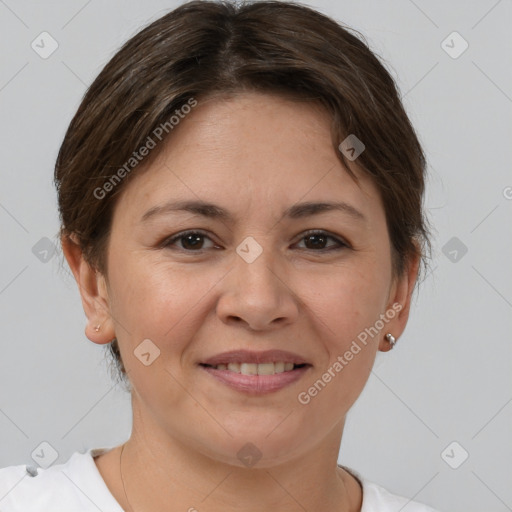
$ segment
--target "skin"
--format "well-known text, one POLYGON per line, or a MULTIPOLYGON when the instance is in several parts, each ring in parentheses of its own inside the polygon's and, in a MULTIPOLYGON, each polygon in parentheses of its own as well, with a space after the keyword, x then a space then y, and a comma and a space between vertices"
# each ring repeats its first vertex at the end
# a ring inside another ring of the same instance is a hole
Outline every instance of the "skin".
POLYGON ((114 496, 125 510, 148 511, 172 510, 247 511, 360 511, 362 500, 360 484, 336 464, 346 415, 366 384, 378 349, 386 352, 390 347, 383 337, 388 331, 398 339, 405 328, 418 268, 418 256, 412 257, 402 276, 393 276, 390 243, 382 201, 372 181, 357 168, 357 160, 350 164, 360 179, 359 185, 346 173, 331 143, 329 115, 318 106, 258 93, 245 93, 229 99, 200 102, 174 130, 162 153, 126 186, 115 209, 108 249, 108 278, 87 265, 73 240, 62 239, 64 253, 77 281, 88 320, 85 333, 92 342, 105 345, 116 336, 132 386, 133 430, 123 452, 122 471, 130 505, 125 500, 119 468, 120 446, 94 460, 114 496), (283 349, 302 355, 312 366, 300 380, 274 393, 254 397, 234 390, 212 378, 197 363, 218 353, 239 348, 258 350, 283 349), (298 394, 308 389, 348 349, 359 333, 371 326, 397 302, 403 308, 306 406, 297 401, 298 394), (177 199, 209 201, 231 211, 234 222, 204 217, 190 212, 168 213, 141 224, 140 218, 149 208, 177 199), (304 201, 345 201, 364 214, 364 222, 343 212, 331 211, 294 220, 282 217, 285 208, 304 201), (160 356, 146 367, 133 353, 143 339, 150 339, 160 349, 160 356), (248 263, 235 252, 238 245, 251 235, 264 250, 254 262, 248 263), (182 238, 166 248, 159 242, 185 230, 200 230, 206 234, 195 247, 182 238), (247 442, 253 443, 263 456, 252 468, 245 467, 236 454, 247 442), (310 229, 325 230, 334 239, 318 237, 309 244, 304 233, 310 229), (337 250, 326 250, 339 245, 336 239, 348 243, 337 250))

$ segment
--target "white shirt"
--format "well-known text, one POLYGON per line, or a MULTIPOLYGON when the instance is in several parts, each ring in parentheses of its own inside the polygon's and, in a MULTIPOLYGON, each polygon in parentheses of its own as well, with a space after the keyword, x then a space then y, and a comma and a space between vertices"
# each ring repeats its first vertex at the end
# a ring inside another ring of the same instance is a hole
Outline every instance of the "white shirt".
MULTIPOLYGON (((51 466, 47 469, 37 468, 37 475, 32 477, 25 464, 0 468, 0 512, 124 512, 109 490, 96 465, 93 458, 111 449, 111 448, 88 449, 85 453, 75 452, 66 463, 51 466)), ((350 469, 353 474, 359 479, 363 487, 363 499, 361 512, 437 512, 430 507, 390 493, 376 484, 368 481, 350 469)))

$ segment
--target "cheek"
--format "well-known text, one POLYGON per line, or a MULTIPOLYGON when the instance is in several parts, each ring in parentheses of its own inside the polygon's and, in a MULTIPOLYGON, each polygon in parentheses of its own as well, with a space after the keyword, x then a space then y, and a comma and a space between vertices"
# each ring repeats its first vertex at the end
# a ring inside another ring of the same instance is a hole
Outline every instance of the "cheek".
POLYGON ((317 293, 309 304, 319 319, 326 327, 331 339, 330 345, 338 352, 345 351, 348 344, 367 328, 374 325, 384 311, 387 302, 388 278, 386 272, 375 265, 362 265, 348 267, 323 278, 324 285, 321 293, 317 293))
POLYGON ((375 278, 365 278, 355 271, 337 281, 331 280, 329 289, 316 304, 315 321, 319 329, 318 338, 327 356, 301 389, 302 394, 297 397, 298 406, 308 417, 314 428, 325 429, 325 422, 334 425, 349 411, 367 383, 375 358, 381 333, 376 334, 372 329, 382 312, 382 307, 385 287, 376 288, 375 278))
POLYGON ((194 335, 195 324, 200 300, 210 286, 202 280, 168 264, 157 263, 144 257, 138 258, 123 258, 111 271, 111 285, 114 292, 112 313, 116 324, 116 332, 119 336, 121 355, 133 386, 139 396, 144 397, 142 401, 157 416, 161 411, 163 402, 170 408, 182 406, 189 398, 180 385, 184 379, 179 371, 180 358, 188 342, 194 335), (145 360, 143 353, 149 355, 145 360), (151 340, 151 344, 143 340, 151 340))
POLYGON ((324 293, 317 296, 315 304, 309 304, 313 310, 317 325, 322 331, 319 335, 328 358, 317 373, 330 390, 322 393, 327 402, 331 399, 341 403, 352 403, 362 390, 371 371, 379 342, 382 336, 379 319, 385 308, 387 296, 387 283, 384 272, 379 272, 377 267, 368 266, 360 269, 353 268, 330 277, 324 293))
POLYGON ((158 262, 143 257, 138 259, 134 256, 133 258, 126 258, 118 264, 112 272, 112 281, 115 292, 114 303, 114 313, 118 321, 134 336, 141 336, 163 341, 173 330, 178 327, 184 318, 192 313, 202 297, 211 286, 207 279, 198 279, 197 273, 192 273, 174 265, 158 262))
POLYGON ((112 283, 115 294, 113 313, 116 324, 116 334, 119 334, 121 355, 135 387, 142 393, 147 392, 157 401, 164 396, 176 405, 183 399, 173 377, 183 382, 182 367, 187 362, 183 359, 192 340, 196 338, 201 325, 205 323, 212 308, 210 296, 223 273, 219 274, 211 271, 202 271, 144 258, 138 260, 134 257, 126 259, 118 264, 112 272, 112 283), (153 362, 146 367, 137 357, 138 354, 147 353, 148 349, 153 362), (143 341, 149 339, 153 344, 146 342, 142 345, 143 341))

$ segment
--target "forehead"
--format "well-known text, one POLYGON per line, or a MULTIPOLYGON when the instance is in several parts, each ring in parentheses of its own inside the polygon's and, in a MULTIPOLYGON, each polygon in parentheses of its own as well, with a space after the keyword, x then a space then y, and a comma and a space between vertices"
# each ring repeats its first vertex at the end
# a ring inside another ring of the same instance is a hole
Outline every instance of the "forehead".
POLYGON ((276 96, 257 93, 247 93, 227 99, 211 99, 200 103, 174 128, 170 137, 162 142, 161 154, 128 183, 121 196, 116 212, 131 223, 138 221, 150 207, 166 203, 171 200, 200 200, 222 204, 231 210, 247 213, 252 211, 259 216, 267 214, 274 216, 292 204, 301 201, 345 201, 357 209, 382 216, 383 212, 378 192, 370 179, 353 164, 352 169, 359 179, 359 184, 350 177, 337 155, 331 139, 331 120, 327 112, 317 104, 293 101, 276 96))

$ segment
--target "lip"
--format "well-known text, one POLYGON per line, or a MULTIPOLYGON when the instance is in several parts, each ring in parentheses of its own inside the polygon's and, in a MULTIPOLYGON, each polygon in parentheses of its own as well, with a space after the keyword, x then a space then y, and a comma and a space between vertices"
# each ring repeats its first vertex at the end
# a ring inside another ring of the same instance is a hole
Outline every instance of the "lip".
POLYGON ((275 392, 301 379, 304 375, 311 367, 309 364, 292 370, 272 375, 245 375, 227 370, 220 370, 200 364, 201 369, 222 383, 238 391, 252 395, 260 395, 275 392))
POLYGON ((215 366, 220 364, 239 363, 253 363, 257 364, 261 363, 280 362, 298 364, 309 364, 307 360, 297 354, 291 352, 280 350, 255 351, 243 350, 235 350, 233 351, 225 352, 214 356, 201 362, 200 364, 215 366))

